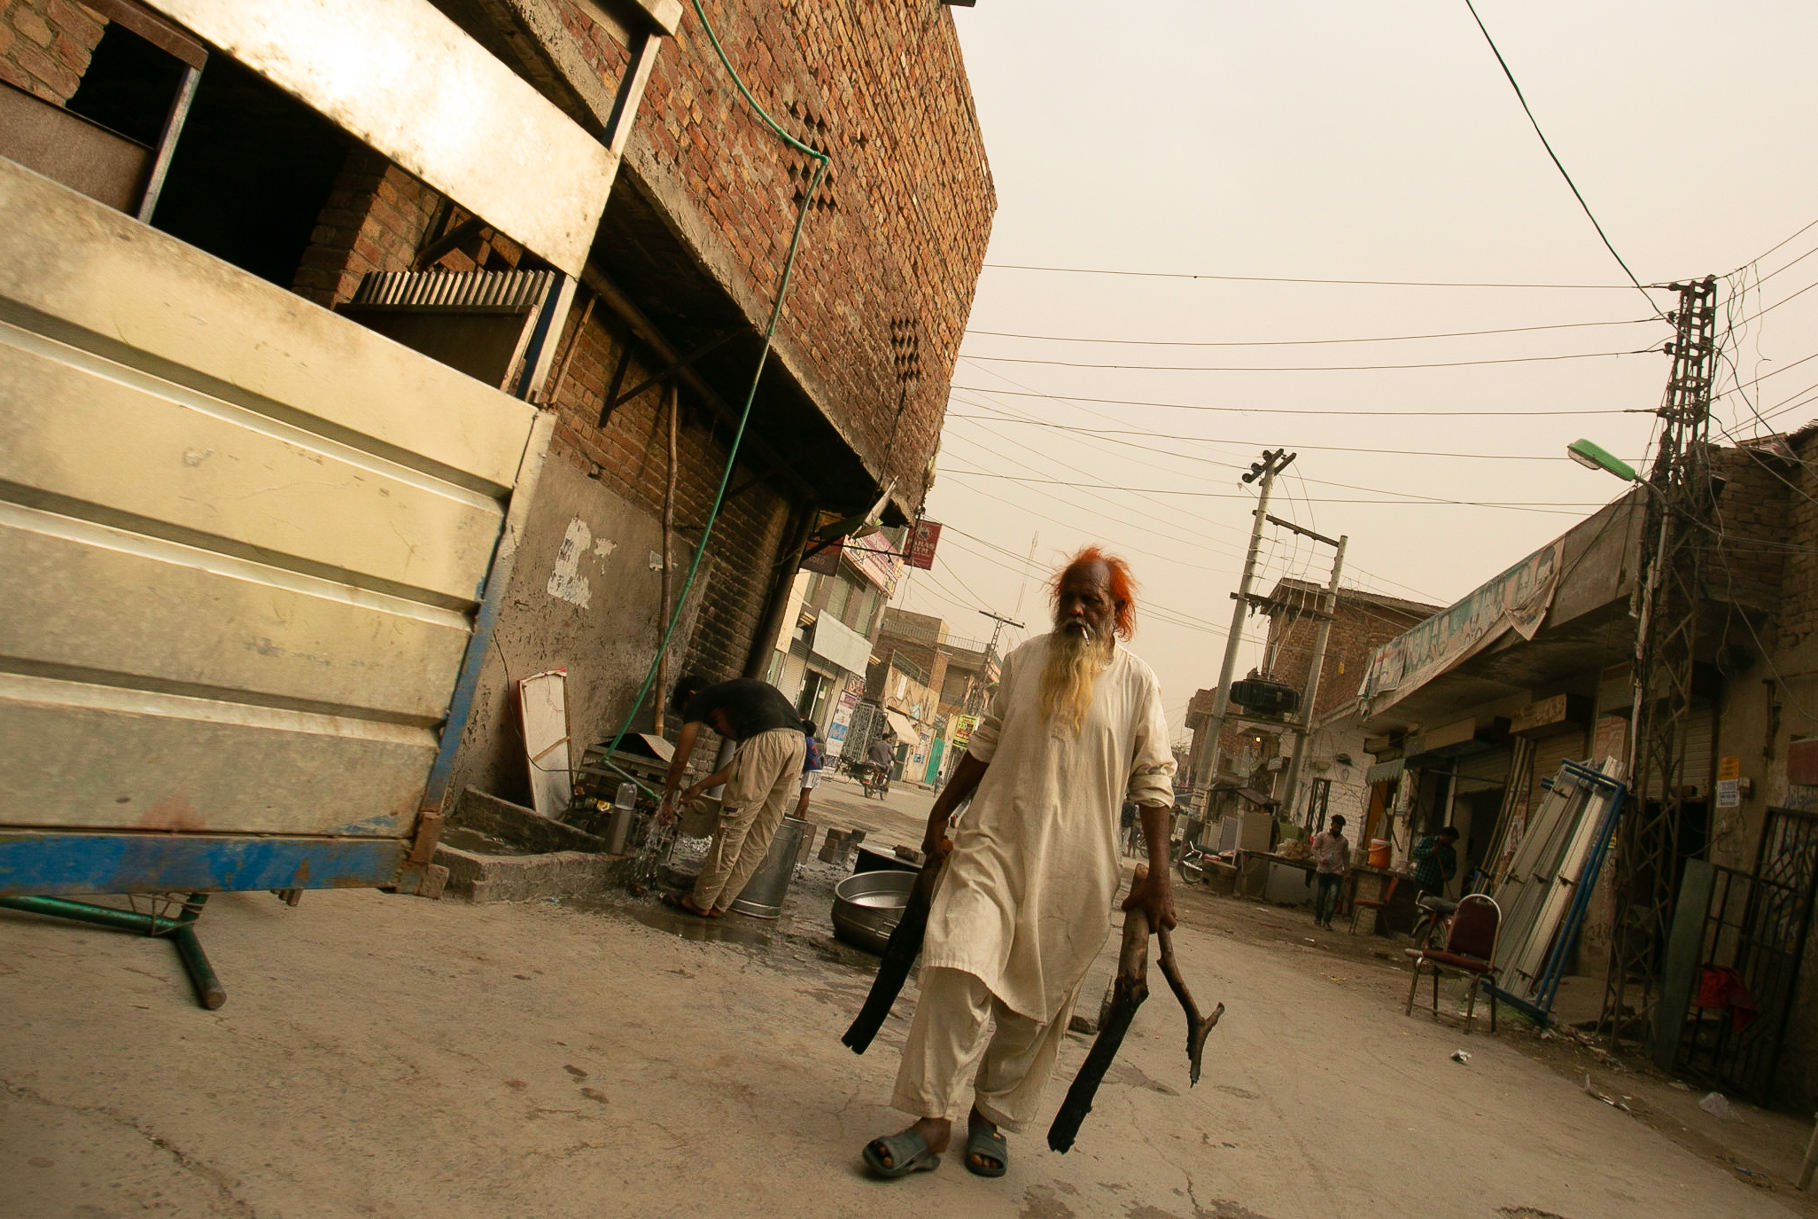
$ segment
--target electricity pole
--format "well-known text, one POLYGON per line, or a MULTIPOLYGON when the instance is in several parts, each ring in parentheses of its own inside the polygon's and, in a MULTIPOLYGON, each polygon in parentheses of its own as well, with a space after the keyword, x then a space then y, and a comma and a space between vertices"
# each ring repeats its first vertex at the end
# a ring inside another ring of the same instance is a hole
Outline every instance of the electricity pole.
POLYGON ((1613 881, 1616 903, 1605 998, 1598 1029, 1614 1046, 1620 1037, 1646 1041, 1657 1007, 1656 981, 1673 914, 1678 862, 1678 839, 1686 793, 1684 778, 1699 597, 1700 550, 1708 544, 1712 498, 1708 468, 1710 401, 1716 363, 1714 277, 1701 280, 1670 285, 1679 297, 1675 337, 1665 348, 1674 360, 1662 406, 1663 429, 1647 487, 1646 516, 1641 545, 1628 776, 1631 790, 1617 830, 1613 881))
MULTIPOLYGON (((995 624, 985 655, 985 666, 987 671, 997 654, 997 647, 1002 628, 1007 625, 1023 630, 1025 624, 989 611, 980 610, 981 615, 991 618, 995 624)), ((977 704, 981 699, 983 691, 982 681, 968 697, 967 714, 976 714, 978 710, 977 704)))
POLYGON ((1297 791, 1308 740, 1312 730, 1323 665, 1332 624, 1335 618, 1338 592, 1349 535, 1341 536, 1336 542, 1295 526, 1287 526, 1315 539, 1336 546, 1330 582, 1321 602, 1318 628, 1299 716, 1300 724, 1287 774, 1282 806, 1292 819, 1297 801, 1297 791))
POLYGON ((1209 727, 1210 737, 1207 748, 1203 750, 1194 785, 1196 792, 1204 792, 1216 780, 1222 731, 1229 708, 1229 692, 1241 639, 1244 620, 1250 608, 1250 595, 1274 477, 1295 460, 1297 455, 1278 450, 1264 450, 1260 460, 1241 478, 1245 484, 1261 480, 1251 538, 1238 591, 1232 595, 1235 602, 1209 727))

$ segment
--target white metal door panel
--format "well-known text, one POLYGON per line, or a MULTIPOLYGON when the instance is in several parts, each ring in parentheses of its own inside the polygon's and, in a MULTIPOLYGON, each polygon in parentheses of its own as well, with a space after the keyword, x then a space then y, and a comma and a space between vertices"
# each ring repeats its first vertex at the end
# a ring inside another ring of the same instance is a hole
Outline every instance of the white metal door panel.
POLYGON ((0 603, 8 608, 0 644, 0 825, 49 829, 131 829, 252 834, 404 836, 414 823, 495 543, 537 419, 533 408, 0 159, 0 603))
POLYGON ((4 159, 0 163, 0 318, 264 414, 473 489, 503 493, 515 480, 534 408, 311 303, 4 159))
POLYGON ((195 698, 47 677, 0 673, 0 756, 0 788, 7 827, 240 832, 278 834, 403 836, 411 826, 437 744, 433 729, 305 713, 220 699, 195 698))
POLYGON ((63 344, 39 343, 40 351, 21 350, 30 337, 17 327, 0 325, 0 396, 9 406, 0 420, 0 479, 42 496, 42 505, 55 509, 71 500, 92 506, 106 519, 159 522, 165 535, 217 539, 241 555, 282 555, 287 565, 326 572, 363 586, 434 594, 444 605, 468 602, 485 571, 504 511, 497 500, 467 489, 432 483, 425 476, 197 393, 116 366, 63 344))
POLYGON ((0 501, 0 571, 8 572, 9 604, 0 618, 0 654, 30 666, 66 666, 70 670, 131 675, 138 684, 174 693, 238 689, 299 709, 336 714, 376 714, 424 727, 445 715, 449 693, 447 674, 458 662, 470 631, 465 614, 66 516, 0 501), (385 666, 336 664, 353 639, 387 658, 385 666), (215 629, 194 630, 198 615, 215 629))

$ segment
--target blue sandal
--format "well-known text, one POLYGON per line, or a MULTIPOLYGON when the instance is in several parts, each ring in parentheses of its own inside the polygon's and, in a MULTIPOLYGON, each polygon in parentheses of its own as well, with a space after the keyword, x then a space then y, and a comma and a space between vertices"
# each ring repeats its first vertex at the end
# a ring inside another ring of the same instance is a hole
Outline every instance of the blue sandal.
POLYGON ((932 1151, 921 1134, 913 1126, 897 1134, 883 1136, 866 1145, 862 1154, 864 1161, 872 1171, 886 1178, 896 1178, 918 1171, 934 1170, 941 1163, 941 1155, 932 1151), (888 1167, 883 1162, 883 1157, 887 1153, 891 1162, 888 1167))
POLYGON ((1007 1140, 1001 1132, 994 1133, 979 1124, 969 1124, 965 1162, 967 1169, 977 1175, 990 1178, 1003 1177, 1007 1171, 1007 1140), (974 1162, 975 1155, 997 1161, 995 1166, 983 1165, 974 1162))

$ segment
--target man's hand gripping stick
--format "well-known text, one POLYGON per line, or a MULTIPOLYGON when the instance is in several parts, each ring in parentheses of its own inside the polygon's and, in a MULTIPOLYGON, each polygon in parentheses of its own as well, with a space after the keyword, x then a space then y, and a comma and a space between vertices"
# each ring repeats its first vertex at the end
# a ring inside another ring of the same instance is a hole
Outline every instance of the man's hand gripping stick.
MULTIPOLYGON (((1069 1150, 1139 1006, 1148 997, 1147 966, 1150 923, 1140 904, 1127 909, 1111 1008, 1050 1129, 1047 1142, 1052 1150, 1063 1153, 1069 1150)), ((1205 1039, 1224 1011, 1222 1002, 1208 1015, 1202 1015, 1179 973, 1168 928, 1159 929, 1161 969, 1169 985, 1185 1012, 1188 1024, 1187 1051, 1190 1062, 1190 1085, 1199 1082, 1205 1039)), ((1147 867, 1139 865, 1134 874, 1133 890, 1146 882, 1147 867)))

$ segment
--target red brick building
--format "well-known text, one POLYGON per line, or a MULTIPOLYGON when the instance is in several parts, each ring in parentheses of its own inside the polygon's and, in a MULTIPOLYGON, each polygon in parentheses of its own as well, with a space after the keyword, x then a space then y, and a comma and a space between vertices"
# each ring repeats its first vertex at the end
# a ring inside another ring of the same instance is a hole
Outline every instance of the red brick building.
MULTIPOLYGON (((1322 778, 1332 757, 1346 752, 1345 743, 1332 743, 1320 726, 1356 702, 1358 680, 1374 649, 1435 612, 1438 607, 1361 589, 1341 587, 1322 665, 1317 701, 1310 718, 1315 728, 1308 755, 1308 778, 1322 778)), ((1319 621, 1308 613, 1319 609, 1326 589, 1306 581, 1283 578, 1271 591, 1265 611, 1270 618, 1264 653, 1269 675, 1303 693, 1309 678, 1319 621)), ((1220 771, 1243 775, 1263 794, 1287 795, 1276 791, 1293 739, 1271 727, 1239 722, 1228 718, 1222 735, 1220 771)), ((1193 734, 1188 771, 1203 783, 1213 777, 1200 772, 1210 762, 1207 752, 1216 688, 1197 690, 1187 710, 1186 725, 1193 734)))
MULTIPOLYGON (((609 737, 629 712, 662 638, 664 554, 677 597, 722 486, 725 496, 670 647, 667 676, 760 674, 772 654, 803 541, 822 513, 859 513, 888 489, 887 522, 900 525, 919 513, 996 200, 950 9, 934 0, 840 6, 719 0, 707 7, 729 64, 721 60, 691 4, 665 0, 374 0, 442 41, 476 44, 613 153, 616 177, 578 273, 558 274, 550 301, 551 332, 527 338, 543 363, 513 372, 520 389, 556 416, 555 432, 458 763, 459 780, 520 801, 528 790, 514 704, 517 677, 564 667, 576 743, 609 737), (749 417, 741 419, 803 210, 799 250, 749 417), (827 155, 828 171, 809 200, 816 159, 773 132, 741 93, 731 71, 793 141, 827 155)), ((185 2, 15 0, 0 10, 0 97, 66 110, 126 160, 156 147, 183 69, 160 50, 164 30, 205 56, 150 224, 465 371, 480 346, 422 319, 389 321, 369 297, 388 272, 398 298, 433 313, 423 276, 551 272, 522 233, 471 212, 329 108, 317 110, 273 82, 255 55, 188 37, 185 2)), ((124 211, 144 173, 133 162, 115 184, 124 211)))

